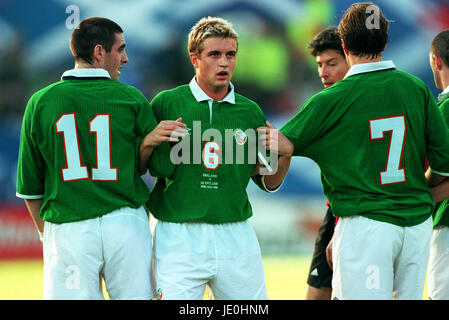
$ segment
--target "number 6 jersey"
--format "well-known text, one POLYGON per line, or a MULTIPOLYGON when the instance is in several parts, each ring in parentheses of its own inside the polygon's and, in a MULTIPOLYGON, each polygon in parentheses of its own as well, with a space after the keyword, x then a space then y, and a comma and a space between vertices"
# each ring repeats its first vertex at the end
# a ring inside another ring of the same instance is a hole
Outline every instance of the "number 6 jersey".
POLYGON ((148 188, 137 171, 139 146, 144 136, 156 126, 155 118, 147 99, 135 88, 110 79, 108 73, 102 69, 74 69, 64 73, 61 81, 53 84, 35 93, 30 99, 25 110, 22 126, 18 161, 17 196, 26 199, 43 199, 40 215, 42 219, 54 223, 61 223, 87 219, 102 215, 124 206, 135 208, 142 206, 148 198, 148 188))
MULTIPOLYGON (((244 221, 253 214, 246 190, 257 159, 256 129, 265 125, 265 117, 256 103, 234 92, 233 88, 222 101, 215 101, 204 93, 193 78, 190 83, 158 94, 151 102, 157 121, 182 119, 190 133, 178 143, 171 146, 171 151, 167 152, 165 164, 172 167, 170 176, 159 176, 146 206, 157 219, 169 222, 184 222, 221 223, 244 221)), ((254 179, 258 186, 264 189, 263 182, 258 178, 254 179)), ((150 159, 150 170, 154 160, 150 159)))
POLYGON ((449 132, 430 92, 423 82, 415 77, 395 69, 394 64, 390 61, 354 65, 344 79, 312 97, 294 117, 280 131, 292 141, 295 148, 294 155, 309 157, 320 166, 323 190, 330 203, 335 216, 350 216, 360 214, 372 219, 403 226, 411 226, 423 222, 430 216, 433 205, 433 200, 424 175, 426 157, 433 172, 449 176, 449 132))

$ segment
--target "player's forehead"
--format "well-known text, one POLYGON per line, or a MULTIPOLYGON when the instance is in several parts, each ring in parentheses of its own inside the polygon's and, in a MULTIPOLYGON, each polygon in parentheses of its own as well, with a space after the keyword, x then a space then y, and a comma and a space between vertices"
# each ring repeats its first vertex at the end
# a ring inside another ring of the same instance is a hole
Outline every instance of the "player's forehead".
POLYGON ((226 38, 220 37, 209 37, 205 39, 204 39, 202 44, 203 50, 203 52, 217 51, 224 52, 233 51, 237 51, 237 41, 235 38, 227 37, 226 38))
POLYGON ((327 49, 320 52, 316 55, 316 62, 325 63, 331 61, 340 61, 344 60, 344 58, 339 51, 338 51, 334 49, 327 49))

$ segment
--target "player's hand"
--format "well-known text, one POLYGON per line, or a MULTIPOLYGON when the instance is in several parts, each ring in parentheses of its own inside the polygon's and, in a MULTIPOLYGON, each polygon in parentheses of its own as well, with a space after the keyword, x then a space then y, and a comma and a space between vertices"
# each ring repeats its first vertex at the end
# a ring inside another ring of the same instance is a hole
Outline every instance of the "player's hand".
POLYGON ((326 259, 331 270, 333 270, 333 264, 332 253, 332 249, 333 237, 332 237, 326 248, 326 259))
POLYGON ((179 139, 183 137, 188 134, 186 127, 186 125, 182 122, 182 118, 178 118, 177 120, 165 120, 160 122, 153 131, 150 132, 144 139, 142 143, 142 147, 149 147, 153 148, 159 146, 162 142, 166 141, 173 142, 179 142, 179 139))
POLYGON ((294 146, 287 137, 286 137, 268 121, 266 121, 267 127, 261 127, 257 128, 258 133, 260 141, 262 141, 263 146, 268 150, 272 152, 278 153, 278 155, 288 158, 292 156, 294 150, 294 146))

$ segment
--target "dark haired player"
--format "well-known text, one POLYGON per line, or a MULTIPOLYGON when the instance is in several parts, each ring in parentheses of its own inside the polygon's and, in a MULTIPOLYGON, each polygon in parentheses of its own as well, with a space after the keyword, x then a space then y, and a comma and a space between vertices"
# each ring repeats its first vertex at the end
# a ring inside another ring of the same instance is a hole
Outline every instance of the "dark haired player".
POLYGON ((128 62, 123 31, 119 25, 109 19, 93 17, 85 19, 72 31, 70 46, 75 59, 75 68, 64 73, 61 80, 35 93, 28 102, 23 119, 18 163, 17 196, 24 199, 33 220, 43 240, 44 266, 44 299, 103 299, 100 276, 104 278, 107 291, 111 299, 150 299, 154 297, 150 279, 152 248, 152 241, 147 214, 143 206, 148 197, 148 188, 140 176, 138 155, 140 143, 146 136, 151 150, 163 141, 177 140, 175 133, 171 139, 172 130, 161 129, 160 126, 171 125, 173 129, 185 130, 180 122, 171 121, 157 125, 153 112, 145 96, 135 88, 118 82, 121 67, 128 62))
MULTIPOLYGON (((331 298, 332 284, 332 271, 326 258, 326 249, 333 235, 336 220, 329 205, 329 203, 326 199, 326 203, 328 209, 318 233, 315 244, 314 252, 309 271, 309 276, 307 282, 306 300, 328 300, 331 298)), ((324 88, 328 88, 338 81, 343 79, 349 68, 347 64, 339 36, 336 27, 328 27, 315 36, 309 44, 310 54, 315 57, 319 76, 323 84, 324 88)))
MULTIPOLYGON (((436 300, 449 300, 449 199, 449 180, 448 180, 432 189, 435 202, 439 202, 433 212, 433 234, 431 242, 427 281, 427 291, 429 299, 436 300)), ((437 34, 432 41, 429 54, 430 64, 434 77, 436 88, 442 91, 438 98, 438 104, 441 112, 447 124, 449 125, 449 30, 444 30, 437 34)))
MULTIPOLYGON (((324 193, 329 201, 334 215, 340 218, 335 228, 333 242, 333 262, 332 299, 422 299, 432 230, 432 217, 433 199, 429 186, 439 185, 449 173, 449 131, 428 88, 420 79, 396 69, 392 61, 382 61, 382 55, 388 39, 388 21, 377 6, 372 3, 355 3, 348 8, 339 23, 338 30, 347 61, 350 68, 345 78, 312 97, 294 117, 279 131, 273 128, 260 128, 261 132, 266 134, 265 140, 268 148, 284 156, 307 156, 320 166, 324 193), (373 11, 378 22, 378 28, 367 28, 367 20, 372 18, 373 11), (426 157, 431 169, 428 179, 423 175, 426 157), (274 145, 274 140, 278 140, 278 147, 274 145)), ((266 187, 271 188, 278 186, 285 176, 286 170, 279 167, 277 173, 265 178, 266 187)))

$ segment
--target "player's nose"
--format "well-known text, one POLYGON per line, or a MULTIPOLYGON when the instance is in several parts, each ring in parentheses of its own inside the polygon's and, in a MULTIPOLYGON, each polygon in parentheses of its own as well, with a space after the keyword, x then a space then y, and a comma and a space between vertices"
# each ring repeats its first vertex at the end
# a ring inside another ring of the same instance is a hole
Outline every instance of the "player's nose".
POLYGON ((328 70, 327 72, 327 68, 324 67, 319 70, 319 74, 320 78, 324 78, 323 79, 328 77, 329 75, 328 70))
POLYGON ((127 63, 128 63, 129 60, 128 59, 126 51, 124 51, 122 58, 122 64, 127 63))
POLYGON ((227 55, 222 55, 220 59, 219 60, 220 66, 224 66, 225 67, 229 65, 229 62, 227 57, 225 56, 227 55))

